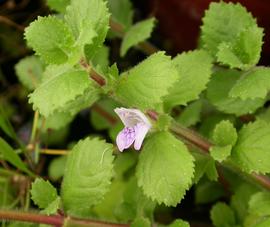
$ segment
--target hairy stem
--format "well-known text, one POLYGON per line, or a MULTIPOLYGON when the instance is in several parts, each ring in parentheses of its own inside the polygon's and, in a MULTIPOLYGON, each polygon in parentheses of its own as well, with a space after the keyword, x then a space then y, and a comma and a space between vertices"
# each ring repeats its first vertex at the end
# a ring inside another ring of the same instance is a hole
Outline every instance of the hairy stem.
POLYGON ((46 215, 28 212, 24 212, 7 210, 0 210, 0 220, 7 220, 20 221, 36 223, 45 224, 56 226, 63 226, 64 223, 67 226, 73 226, 84 227, 88 226, 97 227, 126 227, 131 226, 128 224, 122 224, 112 223, 100 221, 85 219, 81 219, 70 217, 66 217, 58 215, 52 215, 48 216, 46 215))

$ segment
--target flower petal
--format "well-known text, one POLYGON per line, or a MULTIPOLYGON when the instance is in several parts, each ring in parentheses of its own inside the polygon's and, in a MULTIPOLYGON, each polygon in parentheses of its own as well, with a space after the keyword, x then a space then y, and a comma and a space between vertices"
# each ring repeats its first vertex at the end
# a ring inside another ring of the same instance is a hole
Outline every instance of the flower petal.
POLYGON ((140 123, 135 126, 135 132, 136 136, 134 146, 135 150, 140 150, 141 146, 146 135, 150 128, 150 127, 142 123, 140 123))
POLYGON ((132 134, 127 132, 130 128, 125 127, 122 131, 119 132, 116 139, 116 143, 118 147, 118 148, 121 152, 125 149, 129 148, 132 144, 134 141, 136 137, 134 131, 132 134))

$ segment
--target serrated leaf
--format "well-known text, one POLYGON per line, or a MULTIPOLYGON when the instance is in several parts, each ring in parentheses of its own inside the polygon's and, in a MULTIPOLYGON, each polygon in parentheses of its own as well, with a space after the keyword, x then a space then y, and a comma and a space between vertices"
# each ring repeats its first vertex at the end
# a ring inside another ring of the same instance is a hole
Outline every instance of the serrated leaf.
POLYGON ((208 82, 210 78, 212 71, 211 72, 212 64, 212 59, 206 51, 202 50, 197 50, 195 51, 189 52, 179 55, 173 59, 173 62, 176 67, 178 74, 178 80, 169 91, 169 95, 165 97, 165 106, 168 108, 178 105, 186 105, 190 101, 198 99, 201 92, 205 89, 208 82))
POLYGON ((213 181, 217 181, 218 177, 218 174, 216 169, 215 162, 212 158, 207 157, 204 155, 198 153, 194 153, 195 161, 195 172, 193 180, 194 183, 198 183, 201 178, 202 178, 204 174, 208 177, 208 179, 213 181))
POLYGON ((65 211, 70 215, 84 217, 89 215, 91 207, 99 203, 109 189, 113 172, 113 167, 112 163, 113 159, 112 150, 113 152, 113 146, 96 138, 87 138, 80 141, 74 147, 70 153, 67 160, 65 173, 61 190, 62 198, 65 211))
POLYGON ((269 163, 270 155, 269 151, 270 141, 270 128, 268 123, 264 121, 257 120, 256 122, 250 123, 246 125, 239 131, 238 136, 238 140, 232 151, 232 155, 231 156, 234 161, 245 171, 249 173, 253 172, 264 173, 270 173, 270 161, 269 163))
POLYGON ((207 97, 210 102, 219 110, 225 113, 234 114, 238 116, 249 113, 252 113, 264 104, 265 100, 260 98, 252 99, 241 100, 240 98, 233 98, 229 96, 230 91, 232 87, 236 84, 237 80, 241 77, 241 72, 234 70, 219 70, 214 73, 211 80, 208 84, 207 93, 207 97))
POLYGON ((216 125, 216 126, 213 133, 213 140, 215 144, 221 146, 231 145, 234 146, 237 140, 237 132, 232 123, 228 120, 224 120, 222 121, 216 125))
POLYGON ((180 219, 176 219, 176 220, 171 223, 172 224, 166 225, 169 227, 190 227, 189 223, 186 221, 180 219))
POLYGON ((124 30, 127 30, 132 24, 132 20, 133 14, 132 5, 130 1, 131 0, 116 0, 118 1, 112 0, 108 0, 108 6, 109 10, 112 15, 113 20, 121 24, 122 25, 124 30))
POLYGON ((67 7, 66 11, 65 18, 71 29, 76 40, 76 45, 82 48, 87 44, 95 43, 97 47, 103 43, 105 39, 109 26, 109 13, 106 4, 103 0, 71 0, 71 4, 67 7))
POLYGON ((248 204, 249 206, 249 213, 254 214, 260 216, 266 216, 270 215, 270 193, 268 192, 259 192, 255 194, 251 196, 251 197, 248 204))
POLYGON ((15 66, 16 75, 17 75, 20 81, 27 89, 32 90, 36 88, 41 82, 42 75, 44 68, 43 70, 43 65, 39 58, 35 56, 28 56, 30 57, 26 57, 20 60, 15 66))
POLYGON ((151 227, 151 221, 150 223, 149 219, 142 217, 137 217, 131 224, 130 226, 133 227, 151 227))
POLYGON ((229 43, 234 42, 237 37, 241 32, 247 28, 257 25, 255 20, 250 13, 247 12, 245 8, 238 3, 237 4, 221 2, 217 3, 213 2, 210 5, 208 11, 207 9, 203 18, 203 24, 201 27, 201 31, 202 33, 201 38, 202 46, 207 50, 214 56, 215 56, 218 51, 219 45, 223 42, 227 42, 229 43))
POLYGON ((223 42, 219 45, 217 55, 217 61, 232 68, 248 69, 257 64, 260 58, 260 54, 263 42, 262 43, 263 33, 263 29, 256 26, 251 27, 246 29, 242 31, 236 39, 231 43, 223 42))
POLYGON ((238 97, 244 100, 248 99, 249 98, 253 99, 258 98, 265 98, 270 89, 270 69, 268 68, 254 68, 249 71, 243 73, 243 74, 237 81, 230 91, 229 96, 234 97, 234 98, 238 97))
POLYGON ((231 227, 236 225, 235 216, 233 210, 226 204, 222 202, 219 202, 213 206, 210 213, 211 219, 215 227, 231 227))
POLYGON ((49 181, 46 181, 41 178, 37 178, 32 184, 31 189, 31 197, 34 202, 39 208, 43 209, 47 208, 50 204, 56 200, 58 196, 57 193, 56 189, 51 185, 49 181))
POLYGON ((136 175, 138 179, 138 184, 146 195, 159 203, 163 203, 168 206, 176 206, 184 196, 186 191, 190 186, 192 181, 194 169, 194 160, 192 155, 188 151, 184 144, 167 132, 158 132, 151 136, 145 144, 143 149, 139 157, 139 160, 136 171, 136 175))
POLYGON ((70 0, 47 0, 47 4, 49 7, 49 8, 58 12, 63 13, 65 12, 66 8, 70 3, 70 0))
POLYGON ((141 21, 135 24, 127 30, 124 36, 121 44, 120 53, 121 56, 124 56, 131 47, 136 45, 145 40, 149 38, 151 34, 154 27, 155 19, 156 18, 151 18, 143 21, 141 21))
POLYGON ((45 81, 33 92, 30 96, 29 102, 33 104, 34 109, 38 109, 41 114, 47 117, 56 111, 62 108, 69 102, 74 100, 78 96, 83 94, 88 88, 92 86, 91 82, 86 71, 74 70, 70 70, 62 74, 56 75, 45 81))
POLYGON ((60 206, 61 200, 59 196, 57 196, 57 198, 48 205, 41 213, 43 213, 47 215, 56 214, 58 209, 60 208, 60 206))
POLYGON ((26 165, 21 159, 19 156, 7 142, 0 137, 0 154, 1 154, 3 159, 7 161, 15 167, 19 169, 32 176, 34 176, 33 175, 30 170, 29 171, 26 165))
POLYGON ((159 52, 152 55, 142 62, 130 70, 122 74, 118 82, 115 93, 118 99, 129 106, 135 106, 141 109, 153 109, 155 105, 162 103, 162 97, 168 94, 168 90, 174 83, 178 78, 176 69, 174 67, 171 60, 169 56, 165 56, 164 52, 159 52))
POLYGON ((200 121, 200 117, 202 108, 202 102, 203 101, 200 100, 196 101, 187 106, 183 111, 184 112, 181 112, 180 116, 176 118, 176 121, 180 123, 182 125, 186 127, 190 127, 190 126, 194 125, 200 121))
POLYGON ((227 145, 223 146, 212 146, 210 149, 210 153, 211 157, 213 157, 215 161, 221 162, 225 160, 230 156, 232 148, 232 145, 227 145))
POLYGON ((66 23, 62 20, 58 18, 51 16, 47 17, 40 17, 29 25, 25 30, 25 37, 29 46, 33 48, 37 55, 39 55, 46 62, 50 64, 61 64, 67 62, 68 59, 74 57, 72 56, 73 52, 74 39, 72 34, 69 28, 66 23))

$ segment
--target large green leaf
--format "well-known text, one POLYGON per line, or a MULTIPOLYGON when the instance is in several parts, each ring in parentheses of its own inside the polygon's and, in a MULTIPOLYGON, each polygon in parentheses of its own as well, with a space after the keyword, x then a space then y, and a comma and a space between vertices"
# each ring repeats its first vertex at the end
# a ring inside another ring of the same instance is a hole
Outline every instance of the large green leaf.
POLYGON ((270 153, 269 149, 270 143, 270 126, 267 122, 260 120, 256 121, 243 126, 238 135, 238 140, 232 151, 232 159, 245 171, 249 173, 253 172, 266 173, 270 173, 270 153))
POLYGON ((67 160, 65 173, 61 191, 62 193, 62 198, 65 211, 70 215, 81 216, 88 216, 90 213, 90 208, 95 205, 101 202, 104 196, 109 189, 113 172, 113 167, 112 163, 113 159, 112 150, 113 152, 113 146, 96 138, 87 138, 80 141, 74 147, 70 153, 67 160))
POLYGON ((153 108, 162 102, 162 97, 168 94, 168 89, 174 84, 177 79, 177 72, 169 56, 165 56, 164 52, 159 52, 152 55, 142 62, 130 70, 122 74, 115 91, 117 98, 124 103, 129 106, 135 106, 142 109, 153 108))
POLYGON ((173 59, 173 62, 176 67, 178 74, 178 80, 169 91, 169 94, 165 98, 165 105, 168 109, 176 105, 185 105, 190 101, 198 99, 201 92, 205 89, 208 82, 210 80, 212 64, 212 59, 206 51, 202 50, 198 50, 190 52, 184 53, 180 55, 173 59))
POLYGON ((148 139, 140 155, 136 173, 138 180, 138 184, 146 195, 159 203, 163 203, 168 206, 176 206, 184 196, 186 191, 191 185, 194 172, 194 160, 192 155, 188 151, 186 147, 183 143, 167 132, 157 132, 148 139))
POLYGON ((207 97, 212 104, 219 110, 226 113, 232 114, 236 114, 237 116, 249 113, 252 113, 264 104, 265 100, 260 98, 242 100, 239 98, 234 98, 229 95, 231 89, 237 82, 241 76, 241 72, 234 70, 217 70, 213 75, 211 80, 208 84, 207 97))
POLYGON ((61 108, 66 108, 67 103, 72 101, 76 98, 84 93, 89 87, 93 86, 86 71, 76 70, 71 69, 63 73, 61 73, 51 76, 44 81, 30 96, 29 102, 33 104, 34 109, 38 109, 41 114, 47 117, 56 111, 61 111, 61 108))
POLYGON ((29 46, 33 48, 37 55, 40 55, 42 59, 44 59, 47 63, 52 64, 60 64, 65 63, 68 59, 73 57, 73 52, 74 38, 67 24, 62 20, 58 18, 51 16, 46 17, 40 17, 29 25, 25 30, 25 37, 29 46))

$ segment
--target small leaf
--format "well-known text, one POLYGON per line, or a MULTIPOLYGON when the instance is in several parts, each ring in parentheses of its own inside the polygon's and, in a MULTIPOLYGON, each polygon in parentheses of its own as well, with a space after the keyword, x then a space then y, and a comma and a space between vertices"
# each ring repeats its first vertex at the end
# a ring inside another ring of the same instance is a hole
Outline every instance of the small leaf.
POLYGON ((43 213, 47 215, 56 214, 58 210, 60 207, 61 200, 59 196, 57 196, 57 198, 46 207, 41 213, 43 213))
POLYGON ((212 64, 212 59, 206 51, 202 50, 196 50, 179 55, 173 59, 173 62, 176 67, 178 74, 178 80, 169 91, 169 94, 165 98, 165 106, 169 109, 177 105, 185 105, 190 101, 198 99, 201 92, 205 89, 208 82, 210 78, 212 71, 211 72, 212 64))
POLYGON ((195 195, 195 203, 198 204, 208 204, 213 202, 221 198, 225 195, 225 192, 222 186, 216 182, 204 181, 202 182, 200 182, 197 186, 196 184, 195 195))
POLYGON ((7 161, 13 165, 13 166, 18 168, 19 169, 32 176, 34 175, 28 170, 28 169, 26 165, 21 159, 17 153, 13 150, 7 142, 0 137, 0 154, 2 154, 3 159, 7 161))
POLYGON ((45 61, 50 64, 61 64, 66 62, 71 56, 73 52, 74 39, 70 30, 68 26, 61 19, 51 16, 46 17, 40 17, 29 25, 25 30, 25 37, 27 41, 28 45, 32 47, 38 56, 39 55, 45 61))
POLYGON ((176 219, 176 220, 171 223, 172 224, 166 225, 169 227, 190 227, 189 223, 186 221, 180 219, 176 219))
POLYGON ((203 18, 203 24, 201 27, 201 38, 202 46, 207 50, 214 56, 215 56, 218 51, 219 46, 222 42, 233 43, 242 31, 253 26, 257 26, 256 21, 252 16, 245 8, 238 3, 237 4, 221 2, 217 3, 213 1, 210 5, 208 11, 207 9, 203 18))
POLYGON ((143 217, 139 217, 137 218, 132 222, 130 226, 133 227, 151 227, 151 221, 150 223, 149 219, 143 217))
POLYGON ((261 68, 257 67, 259 68, 254 68, 249 71, 243 73, 243 74, 237 81, 230 91, 229 95, 234 98, 238 97, 244 100, 249 99, 262 98, 264 99, 267 95, 267 94, 270 90, 270 69, 268 68, 261 68))
POLYGON ((20 60, 15 66, 16 74, 23 85, 30 90, 34 90, 41 82, 42 75, 44 70, 43 65, 38 57, 34 56, 29 56, 31 57, 26 57, 20 60))
POLYGON ((155 20, 154 18, 150 18, 150 19, 145 20, 137 23, 127 30, 127 31, 124 36, 121 46, 120 51, 120 55, 123 56, 124 56, 131 47, 136 45, 145 40, 149 38, 151 34, 154 27, 155 20))
POLYGON ((66 9, 66 7, 70 4, 70 0, 47 0, 47 4, 50 8, 51 9, 61 13, 64 13, 66 9))
POLYGON ((48 174, 51 180, 56 181, 60 179, 64 174, 65 167, 67 158, 66 156, 61 156, 52 160, 49 165, 48 170, 48 174))
POLYGON ((232 148, 232 145, 228 145, 224 146, 212 146, 210 149, 210 153, 211 157, 213 157, 216 161, 221 162, 225 160, 230 156, 232 148))
POLYGON ((260 216, 266 216, 270 215, 270 193, 268 192, 259 192, 251 196, 250 200, 248 204, 249 204, 249 213, 254 214, 260 216))
POLYGON ((182 125, 186 127, 190 127, 190 126, 194 125, 200 121, 200 116, 202 108, 202 102, 203 101, 200 100, 196 101, 187 106, 180 115, 180 116, 176 118, 176 121, 180 123, 182 125))
POLYGON ((224 120, 217 124, 214 130, 213 136, 213 140, 215 144, 221 146, 231 145, 234 146, 237 140, 237 134, 236 130, 233 125, 229 120, 224 120))
POLYGON ((220 227, 235 226, 236 224, 234 213, 232 209, 226 204, 222 202, 219 202, 213 206, 211 210, 211 219, 215 227, 220 227))
POLYGON ((238 135, 238 140, 232 151, 232 159, 245 171, 249 173, 253 172, 264 173, 270 173, 270 161, 269 163, 270 157, 269 149, 270 143, 270 127, 268 123, 264 121, 258 120, 243 126, 238 135))
POLYGON ((164 52, 159 52, 152 55, 142 62, 130 70, 122 74, 118 82, 115 92, 118 99, 129 106, 135 106, 144 110, 148 108, 153 109, 155 105, 162 103, 162 97, 168 94, 168 90, 174 83, 177 79, 177 73, 169 57, 165 56, 164 52))
POLYGON ((32 183, 31 190, 31 197, 34 202, 39 208, 43 209, 47 208, 50 204, 56 200, 58 196, 57 193, 56 189, 51 185, 49 181, 46 181, 40 178, 38 178, 32 183))
POLYGON ((208 100, 219 110, 223 112, 231 114, 235 114, 238 116, 249 113, 252 113, 264 104, 265 100, 260 98, 252 99, 241 100, 240 98, 233 98, 229 96, 230 91, 232 87, 236 84, 237 80, 241 77, 241 72, 234 70, 219 70, 221 71, 216 71, 213 75, 211 80, 208 84, 207 95, 208 100))
POLYGON ((89 80, 87 72, 83 71, 75 70, 70 70, 59 75, 55 75, 43 82, 30 96, 29 102, 33 104, 34 109, 38 109, 40 113, 46 117, 52 114, 56 111, 67 106, 64 106, 70 101, 72 101, 80 95, 82 95, 87 89, 87 88, 92 86, 91 81, 89 80))
POLYGON ((194 170, 194 160, 192 156, 188 151, 184 144, 167 132, 158 132, 151 136, 146 143, 140 155, 136 173, 138 180, 138 184, 146 195, 159 203, 163 203, 168 206, 176 206, 185 195, 186 190, 188 190, 191 184, 194 170))
POLYGON ((64 208, 67 214, 82 217, 89 216, 90 210, 91 207, 101 202, 104 196, 109 189, 113 172, 113 167, 112 163, 113 159, 112 150, 113 152, 113 146, 95 138, 87 138, 80 141, 74 147, 70 153, 66 164, 66 168, 61 191, 64 208))

